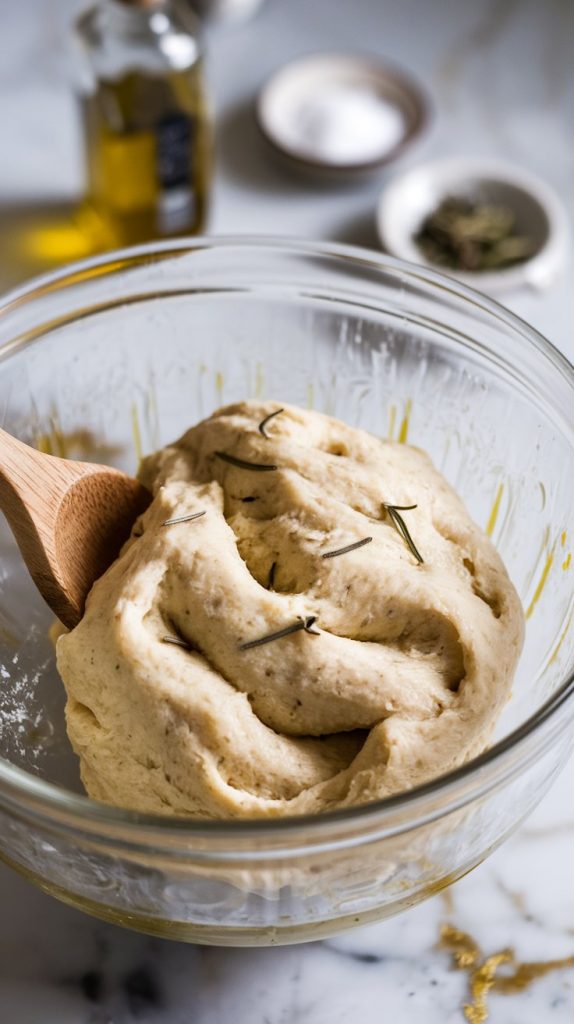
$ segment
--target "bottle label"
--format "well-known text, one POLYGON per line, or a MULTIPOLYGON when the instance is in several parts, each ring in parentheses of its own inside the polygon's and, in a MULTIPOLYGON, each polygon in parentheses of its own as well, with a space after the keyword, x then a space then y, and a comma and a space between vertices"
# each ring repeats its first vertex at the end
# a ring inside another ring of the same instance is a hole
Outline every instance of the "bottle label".
POLYGON ((167 235, 192 225, 196 214, 196 206, 193 188, 193 121, 187 117, 182 115, 176 115, 163 119, 156 127, 156 162, 159 188, 158 203, 158 230, 167 235))

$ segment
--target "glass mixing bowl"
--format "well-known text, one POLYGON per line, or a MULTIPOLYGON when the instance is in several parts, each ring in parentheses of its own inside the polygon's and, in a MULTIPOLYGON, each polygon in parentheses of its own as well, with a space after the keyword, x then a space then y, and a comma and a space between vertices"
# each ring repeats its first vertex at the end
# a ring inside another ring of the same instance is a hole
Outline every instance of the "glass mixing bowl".
POLYGON ((140 815, 94 803, 82 795, 77 767, 64 730, 64 697, 49 636, 52 617, 33 587, 5 523, 0 524, 1 593, 0 598, 0 857, 47 891, 97 916, 148 932, 196 942, 227 944, 273 944, 317 938, 397 912, 442 888, 484 859, 536 805, 569 754, 574 712, 573 581, 570 552, 574 539, 574 370, 543 338, 505 309, 440 275, 356 249, 287 241, 235 239, 150 245, 81 264, 33 283, 8 297, 0 309, 0 396, 3 427, 47 452, 114 463, 133 473, 140 455, 166 443, 219 405, 247 398, 271 398, 325 411, 382 437, 411 442, 427 449, 497 545, 523 600, 527 619, 526 644, 510 701, 488 751, 463 767, 415 790, 362 807, 317 817, 249 822, 190 821, 140 815))

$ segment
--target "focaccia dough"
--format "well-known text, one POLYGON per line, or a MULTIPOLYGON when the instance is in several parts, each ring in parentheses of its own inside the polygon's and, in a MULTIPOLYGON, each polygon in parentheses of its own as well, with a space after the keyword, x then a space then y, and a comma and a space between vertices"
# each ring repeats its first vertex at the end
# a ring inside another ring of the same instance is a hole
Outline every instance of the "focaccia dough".
POLYGON ((97 800, 137 810, 203 817, 270 816, 315 812, 362 803, 413 787, 466 761, 484 748, 509 691, 524 634, 521 605, 497 552, 423 451, 404 444, 387 443, 328 416, 287 406, 260 432, 258 424, 281 407, 274 403, 247 402, 219 410, 172 445, 145 460, 140 476, 155 496, 117 560, 92 589, 81 624, 57 642, 58 665, 68 693, 67 724, 88 793, 97 800), (384 505, 417 507, 400 513, 424 562, 418 562, 384 505), (314 616, 316 625, 252 648, 241 646, 314 616), (369 537, 373 540, 359 548, 327 558, 322 556, 369 537), (216 452, 269 468, 233 466, 216 452), (165 521, 199 512, 202 517, 168 525, 165 521), (179 638, 187 647, 164 641, 165 636, 179 638))

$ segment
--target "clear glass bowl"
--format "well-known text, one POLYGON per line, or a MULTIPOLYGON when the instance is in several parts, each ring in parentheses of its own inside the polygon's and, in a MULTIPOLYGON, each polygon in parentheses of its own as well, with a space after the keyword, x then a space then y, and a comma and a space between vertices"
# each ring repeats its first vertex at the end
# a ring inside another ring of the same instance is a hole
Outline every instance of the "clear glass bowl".
POLYGON ((323 410, 384 437, 410 441, 427 449, 499 547, 527 610, 527 637, 514 691, 490 750, 467 765, 416 790, 360 808, 311 818, 226 823, 153 818, 99 805, 82 796, 77 767, 65 735, 62 692, 49 635, 52 618, 29 579, 5 523, 0 524, 1 593, 0 598, 0 856, 49 892, 95 915, 148 932, 196 942, 227 944, 269 944, 308 940, 397 912, 442 888, 483 860, 535 806, 568 756, 574 712, 573 580, 570 552, 574 539, 574 370, 541 336, 498 305, 434 273, 355 249, 286 241, 238 239, 147 246, 88 262, 38 281, 8 297, 0 311, 0 394, 3 425, 19 437, 55 453, 113 463, 133 473, 139 455, 167 442, 220 404, 251 397, 269 397, 323 410))

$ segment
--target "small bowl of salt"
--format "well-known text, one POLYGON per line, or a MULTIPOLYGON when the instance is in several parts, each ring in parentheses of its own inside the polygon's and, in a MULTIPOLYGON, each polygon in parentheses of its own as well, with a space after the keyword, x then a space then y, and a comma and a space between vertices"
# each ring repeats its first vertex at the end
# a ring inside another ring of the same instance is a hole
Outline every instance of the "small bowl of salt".
POLYGON ((259 95, 256 110, 259 127, 269 142, 302 169, 341 177, 372 171, 393 160, 420 134, 428 119, 428 101, 421 88, 403 73, 373 58, 354 55, 316 54, 297 60, 282 67, 266 84, 259 95))

